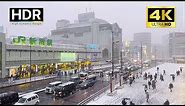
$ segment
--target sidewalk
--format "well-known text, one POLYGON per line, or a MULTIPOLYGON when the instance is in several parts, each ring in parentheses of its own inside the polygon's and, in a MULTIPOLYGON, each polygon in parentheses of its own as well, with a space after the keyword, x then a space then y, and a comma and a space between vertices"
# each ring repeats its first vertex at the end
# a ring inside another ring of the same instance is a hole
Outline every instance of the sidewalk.
MULTIPOLYGON (((166 70, 166 74, 164 77, 164 81, 160 81, 158 77, 157 81, 157 89, 154 90, 150 89, 148 91, 150 95, 149 102, 148 104, 145 100, 146 100, 145 94, 143 88, 143 84, 147 84, 147 80, 143 80, 143 78, 136 79, 136 82, 133 83, 132 86, 127 85, 129 84, 124 85, 124 87, 125 88, 116 90, 117 93, 115 95, 111 96, 106 95, 111 91, 108 90, 104 93, 102 94, 98 97, 86 104, 87 105, 121 105, 121 102, 123 98, 131 98, 132 101, 137 105, 162 105, 167 98, 170 102, 170 106, 171 104, 176 105, 180 105, 185 104, 185 99, 184 101, 185 94, 183 93, 185 86, 184 82, 185 80, 185 73, 183 73, 175 79, 175 82, 173 82, 174 86, 173 92, 169 92, 168 85, 171 80, 170 74, 173 73, 175 73, 175 70, 180 69, 178 68, 182 66, 185 67, 185 65, 183 64, 165 63, 157 66, 160 67, 160 71, 161 73, 164 68, 166 70)), ((156 67, 154 67, 145 71, 148 72, 150 72, 153 76, 156 71, 156 67)))
MULTIPOLYGON (((13 82, 11 81, 10 80, 2 83, 0 83, 0 88, 11 86, 16 85, 27 83, 33 82, 36 81, 44 80, 52 78, 54 78, 58 77, 58 76, 54 74, 54 75, 49 76, 49 75, 42 76, 32 77, 30 81, 30 78, 25 79, 15 80, 13 82)), ((110 65, 103 65, 101 66, 95 66, 97 70, 98 69, 112 66, 110 65)), ((65 78, 64 76, 65 75, 61 76, 62 77, 64 77, 62 79, 66 81, 66 80, 70 79, 67 77, 70 77, 68 74, 65 78)), ((71 77, 76 75, 74 73, 71 77)))
POLYGON ((57 77, 56 75, 50 75, 52 76, 46 75, 44 76, 42 76, 32 77, 30 81, 30 78, 17 80, 11 81, 10 80, 2 83, 0 83, 0 88, 11 86, 16 85, 27 83, 33 82, 36 81, 44 80, 57 77))

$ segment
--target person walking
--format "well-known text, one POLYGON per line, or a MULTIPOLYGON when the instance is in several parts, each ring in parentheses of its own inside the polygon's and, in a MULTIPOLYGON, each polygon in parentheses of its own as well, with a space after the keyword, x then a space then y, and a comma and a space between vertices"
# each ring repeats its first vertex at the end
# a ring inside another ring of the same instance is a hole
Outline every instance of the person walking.
POLYGON ((122 105, 127 105, 127 104, 125 97, 122 101, 122 105))
POLYGON ((147 92, 148 88, 146 84, 143 84, 145 93, 147 92))
POLYGON ((182 67, 180 67, 180 71, 182 74, 182 67))
POLYGON ((129 79, 129 85, 131 86, 132 85, 132 81, 133 81, 131 77, 129 79))
POLYGON ((172 80, 174 83, 175 79, 175 75, 172 75, 172 80))
POLYGON ((149 94, 150 93, 146 92, 146 102, 150 102, 148 101, 149 99, 149 94))
POLYGON ((177 76, 179 76, 180 75, 180 71, 178 69, 176 72, 177 76))
POLYGON ((160 80, 163 81, 164 81, 163 75, 161 73, 160 75, 160 80))
POLYGON ((166 75, 166 73, 164 69, 163 71, 163 75, 166 75))
POLYGON ((139 76, 137 72, 136 74, 136 78, 139 79, 139 76))
POLYGON ((156 80, 152 80, 152 88, 155 89, 156 89, 156 80))
POLYGON ((135 75, 132 76, 133 82, 135 82, 135 75))
POLYGON ((154 80, 153 79, 153 76, 151 74, 150 76, 150 81, 154 80))
POLYGON ((166 99, 166 102, 165 100, 164 105, 170 105, 170 103, 168 99, 166 99))
POLYGON ((159 67, 157 67, 157 73, 159 76, 159 67))
POLYGON ((145 72, 144 76, 144 80, 147 80, 147 73, 145 72))
POLYGON ((150 79, 149 81, 148 79, 148 86, 150 90, 151 83, 150 79))
POLYGON ((173 84, 171 82, 169 85, 170 92, 172 92, 173 84))
POLYGON ((155 73, 154 78, 154 80, 157 80, 157 73, 155 73))

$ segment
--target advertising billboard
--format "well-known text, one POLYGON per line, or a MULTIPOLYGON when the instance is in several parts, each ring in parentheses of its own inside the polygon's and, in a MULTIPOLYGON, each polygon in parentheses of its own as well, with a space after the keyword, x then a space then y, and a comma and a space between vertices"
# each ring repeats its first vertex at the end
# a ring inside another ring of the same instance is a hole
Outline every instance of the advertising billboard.
POLYGON ((61 62, 69 62, 76 61, 77 56, 76 53, 61 53, 61 62))

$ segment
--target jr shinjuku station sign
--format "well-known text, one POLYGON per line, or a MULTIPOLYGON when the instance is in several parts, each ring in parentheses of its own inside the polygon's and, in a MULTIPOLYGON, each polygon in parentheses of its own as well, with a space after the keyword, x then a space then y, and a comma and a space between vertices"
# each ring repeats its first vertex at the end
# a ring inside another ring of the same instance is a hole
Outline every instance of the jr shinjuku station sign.
POLYGON ((12 44, 17 45, 27 45, 27 44, 31 46, 36 46, 37 45, 43 47, 51 47, 52 45, 52 40, 51 39, 41 38, 37 38, 33 37, 27 38, 24 36, 17 36, 19 37, 14 37, 12 41, 12 44))

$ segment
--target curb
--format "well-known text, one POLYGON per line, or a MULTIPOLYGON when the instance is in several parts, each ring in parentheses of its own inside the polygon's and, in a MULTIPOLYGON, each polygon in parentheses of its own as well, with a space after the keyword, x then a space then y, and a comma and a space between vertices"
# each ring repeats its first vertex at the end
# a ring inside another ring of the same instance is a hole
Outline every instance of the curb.
POLYGON ((17 83, 18 84, 13 84, 2 86, 0 86, 0 88, 2 88, 14 86, 23 84, 35 82, 39 81, 46 80, 54 78, 58 77, 57 76, 53 76, 55 77, 52 77, 44 79, 35 80, 27 82, 17 83))

